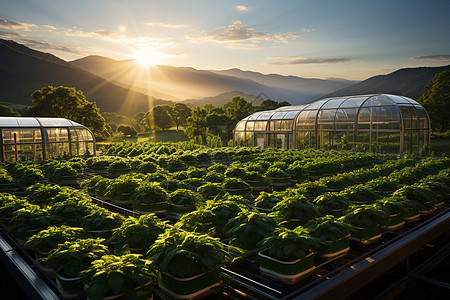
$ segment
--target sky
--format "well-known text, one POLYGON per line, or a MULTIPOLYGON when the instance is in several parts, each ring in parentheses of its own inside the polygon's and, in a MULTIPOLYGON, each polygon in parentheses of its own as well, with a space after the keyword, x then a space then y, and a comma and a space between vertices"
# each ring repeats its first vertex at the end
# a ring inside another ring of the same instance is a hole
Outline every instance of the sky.
POLYGON ((236 68, 270 74, 293 75, 308 78, 341 78, 353 80, 363 80, 375 75, 384 74, 406 67, 439 66, 450 64, 450 0, 279 0, 228 1, 204 0, 177 1, 167 0, 0 0, 0 38, 16 41, 37 50, 48 52, 68 61, 91 55, 99 55, 117 59, 135 59, 143 65, 167 65, 191 67, 204 70, 221 70, 236 68))

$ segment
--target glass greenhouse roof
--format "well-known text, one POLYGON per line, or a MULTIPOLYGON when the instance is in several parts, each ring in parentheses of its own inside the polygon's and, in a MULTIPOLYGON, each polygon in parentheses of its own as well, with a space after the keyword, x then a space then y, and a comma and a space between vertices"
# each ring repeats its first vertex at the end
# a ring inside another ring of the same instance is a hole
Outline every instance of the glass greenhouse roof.
POLYGON ((59 127, 85 127, 85 126, 70 120, 63 118, 34 117, 0 117, 0 127, 59 127))
POLYGON ((364 95, 329 98, 318 100, 309 104, 303 105, 281 107, 271 111, 261 111, 255 113, 242 120, 255 121, 288 119, 293 120, 302 110, 320 110, 344 108, 354 108, 380 106, 415 106, 422 107, 419 103, 407 97, 387 94, 373 94, 371 95, 364 95))

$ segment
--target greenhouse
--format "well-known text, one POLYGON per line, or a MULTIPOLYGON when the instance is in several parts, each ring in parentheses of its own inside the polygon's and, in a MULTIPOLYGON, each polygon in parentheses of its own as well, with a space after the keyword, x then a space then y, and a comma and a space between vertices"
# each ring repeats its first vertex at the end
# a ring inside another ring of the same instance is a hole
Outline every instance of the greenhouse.
POLYGON ((60 157, 75 156, 87 154, 91 154, 95 155, 95 140, 94 136, 90 130, 84 126, 68 119, 60 118, 20 117, 0 117, 0 152, 1 162, 20 161, 33 161, 42 160, 60 157))
POLYGON ((266 147, 287 148, 343 149, 389 153, 398 153, 402 155, 408 153, 426 153, 430 142, 430 120, 426 111, 418 102, 406 97, 387 94, 373 94, 322 99, 306 105, 281 107, 275 110, 257 112, 241 120, 234 129, 234 141, 236 145, 266 147))

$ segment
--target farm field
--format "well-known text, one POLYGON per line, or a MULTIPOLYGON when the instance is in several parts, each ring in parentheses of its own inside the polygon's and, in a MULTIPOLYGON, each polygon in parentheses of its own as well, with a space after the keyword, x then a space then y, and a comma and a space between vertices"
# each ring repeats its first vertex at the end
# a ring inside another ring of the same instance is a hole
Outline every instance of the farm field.
POLYGON ((397 234, 445 211, 450 188, 450 159, 445 157, 399 159, 394 155, 317 150, 280 150, 268 148, 211 148, 186 142, 128 142, 103 145, 102 156, 31 162, 10 163, 0 170, 0 216, 4 235, 25 249, 40 265, 40 271, 45 271, 51 282, 64 297, 99 299, 106 295, 132 293, 146 299, 153 293, 157 297, 181 298, 185 295, 223 297, 232 290, 242 292, 244 278, 250 279, 263 286, 249 292, 255 297, 289 298, 292 294, 319 279, 330 269, 337 269, 361 254, 381 245, 397 234), (64 286, 64 277, 79 278, 75 287, 64 286), (143 286, 136 291, 133 285, 143 286))

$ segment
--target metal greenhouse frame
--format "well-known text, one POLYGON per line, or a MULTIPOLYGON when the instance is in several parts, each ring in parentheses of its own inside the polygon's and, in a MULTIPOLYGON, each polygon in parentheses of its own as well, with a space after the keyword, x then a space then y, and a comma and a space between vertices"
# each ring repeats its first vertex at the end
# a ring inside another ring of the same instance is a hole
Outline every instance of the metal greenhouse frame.
POLYGON ((0 117, 0 159, 2 163, 13 161, 25 161, 29 160, 34 161, 62 157, 90 154, 95 155, 95 138, 92 132, 86 127, 68 119, 60 118, 22 117, 0 117))
POLYGON ((234 139, 235 145, 268 147, 273 147, 287 149, 291 148, 340 149, 393 153, 397 153, 401 156, 407 153, 426 153, 429 147, 431 130, 429 117, 426 111, 418 102, 406 97, 387 94, 373 94, 322 99, 306 105, 281 107, 275 110, 257 112, 241 120, 234 129, 234 139))

